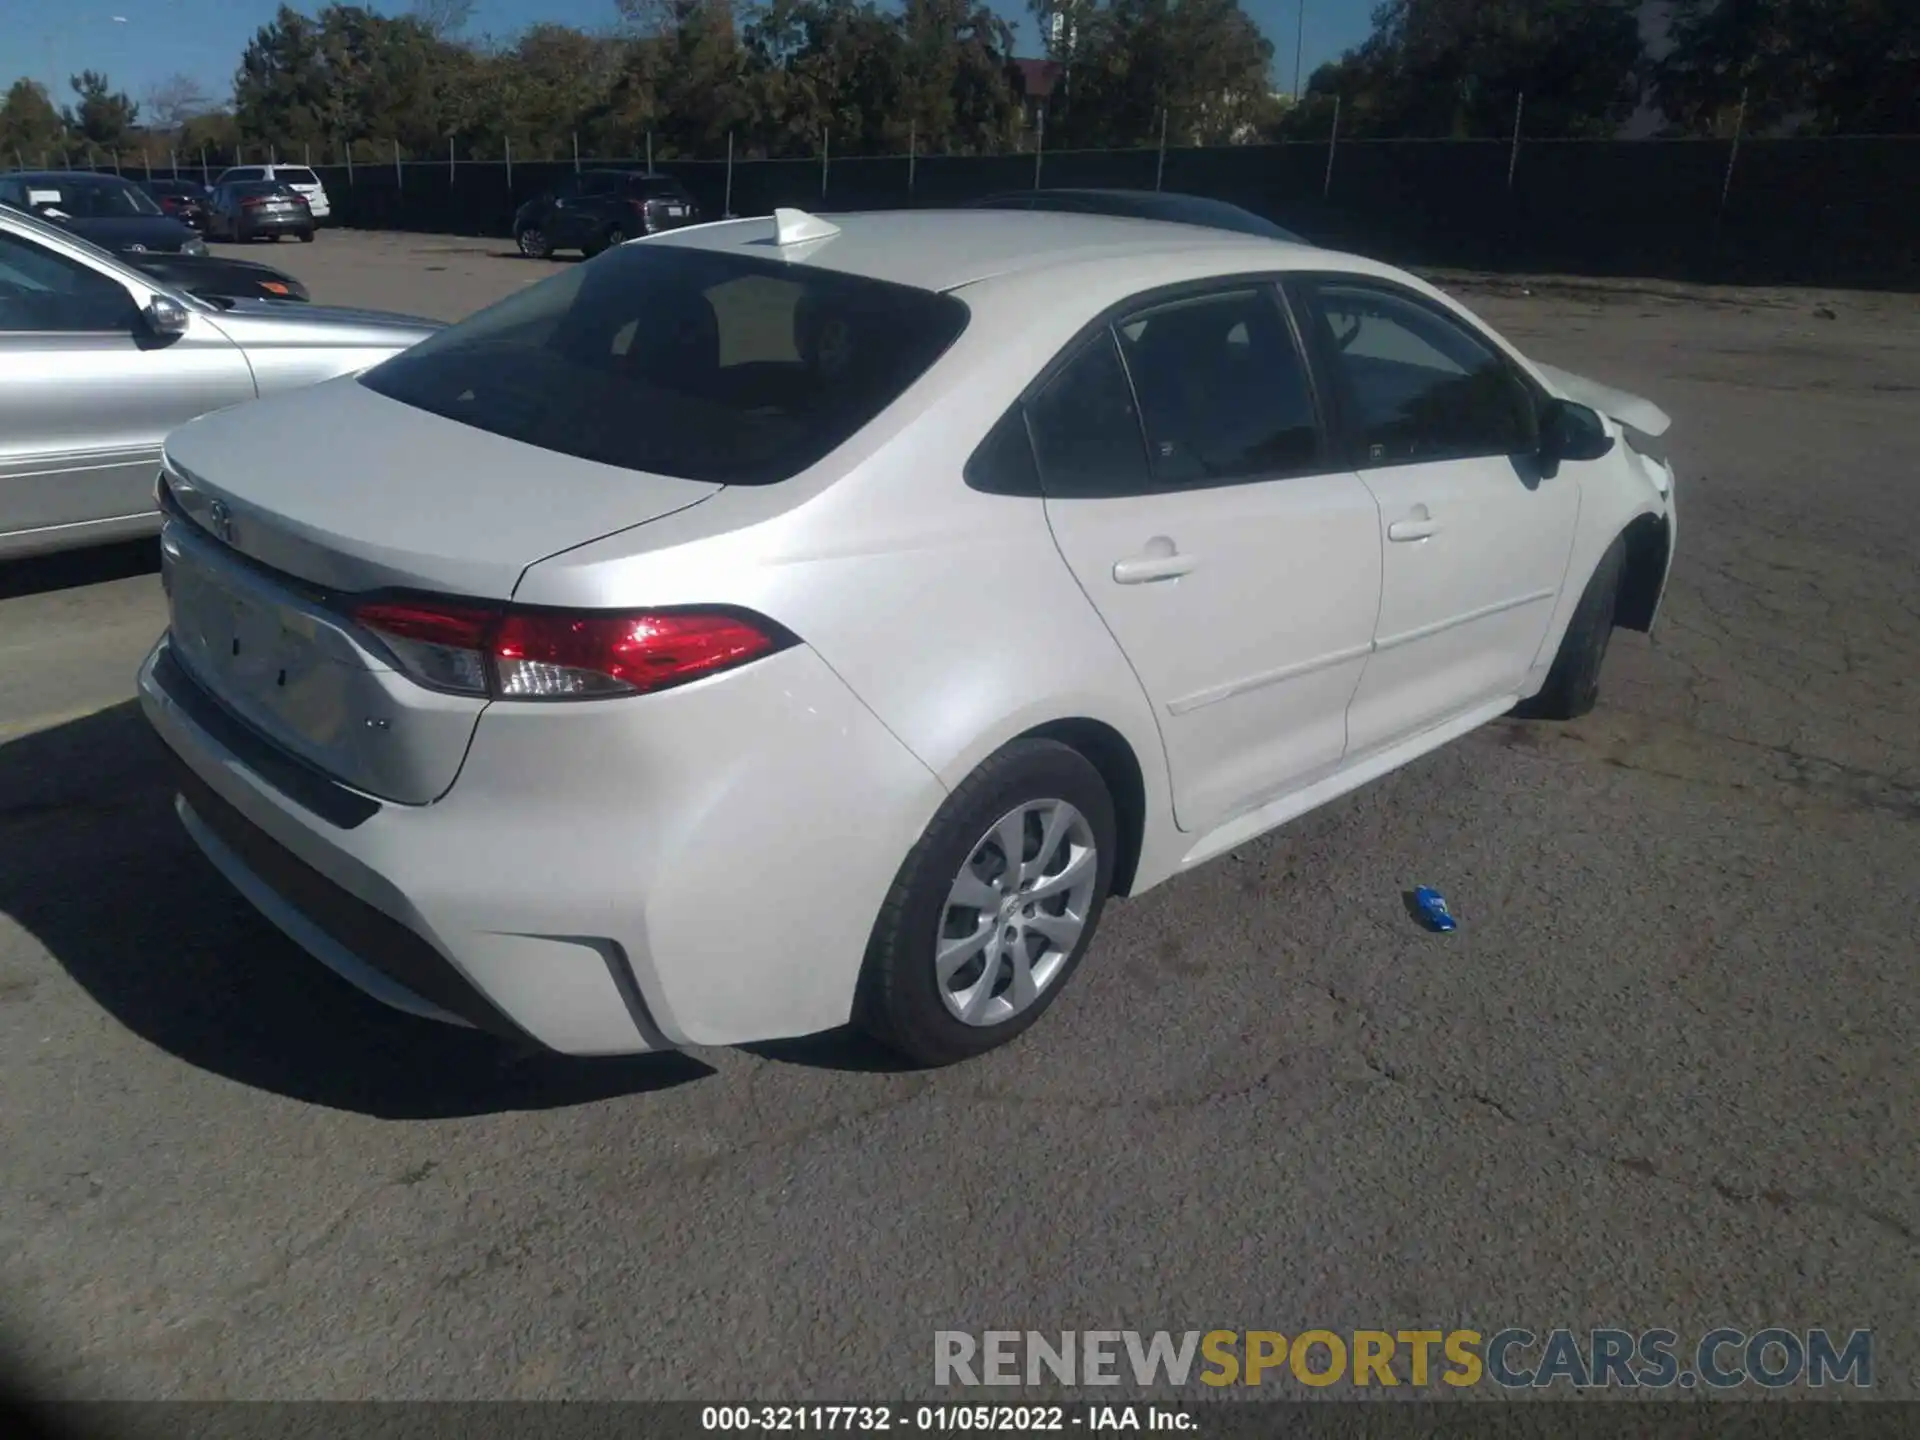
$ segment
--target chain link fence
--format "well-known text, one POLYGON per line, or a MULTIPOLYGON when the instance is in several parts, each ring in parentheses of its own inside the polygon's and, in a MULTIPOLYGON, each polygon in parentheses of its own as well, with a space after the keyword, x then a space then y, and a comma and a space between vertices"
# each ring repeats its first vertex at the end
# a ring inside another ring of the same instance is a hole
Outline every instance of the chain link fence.
MULTIPOLYGON (((357 145, 348 159, 329 161, 311 153, 245 155, 245 163, 309 164, 328 189, 335 225, 506 239, 517 207, 582 168, 652 166, 680 178, 709 216, 765 214, 777 205, 822 211, 945 207, 999 192, 1033 188, 1117 188, 1190 193, 1233 202, 1325 244, 1410 266, 1763 283, 1920 287, 1920 136, 1642 140, 1349 139, 1334 133, 1321 140, 1223 146, 1044 151, 988 155, 815 156, 803 159, 651 159, 645 142, 631 155, 569 155, 565 159, 462 158, 455 144, 434 159, 357 145)), ((135 179, 172 175, 214 181, 230 156, 147 152, 136 165, 92 163, 135 179)))

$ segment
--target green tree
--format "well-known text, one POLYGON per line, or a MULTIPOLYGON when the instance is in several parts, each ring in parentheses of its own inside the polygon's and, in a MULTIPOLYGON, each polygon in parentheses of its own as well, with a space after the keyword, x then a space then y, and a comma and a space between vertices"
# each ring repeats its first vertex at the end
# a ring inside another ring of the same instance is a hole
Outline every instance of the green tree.
POLYGON ((78 134, 79 140, 107 150, 115 150, 128 142, 137 119, 139 106, 123 91, 113 90, 106 75, 90 70, 86 70, 69 80, 77 100, 66 112, 66 125, 78 134))
POLYGON ((14 82, 0 103, 0 164, 11 164, 22 157, 31 165, 39 164, 44 153, 50 160, 66 142, 66 125, 43 85, 22 77, 14 82))
POLYGON ((1073 0, 1062 7, 1043 0, 1034 8, 1042 23, 1054 12, 1064 16, 1059 35, 1051 40, 1051 53, 1064 69, 1058 102, 1048 113, 1048 145, 1145 145, 1157 140, 1164 114, 1171 139, 1188 144, 1215 144, 1252 139, 1275 113, 1271 79, 1273 47, 1235 0, 1113 0, 1103 5, 1073 0))
MULTIPOLYGON (((1520 96, 1525 94, 1525 130, 1532 135, 1607 136, 1614 134, 1639 102, 1645 65, 1638 27, 1638 0, 1388 0, 1374 11, 1374 33, 1359 47, 1313 74, 1308 95, 1342 98, 1341 130, 1358 135, 1425 137, 1494 137, 1511 130, 1520 96)), ((1326 124, 1326 106, 1302 105, 1284 124, 1292 131, 1326 124)))
POLYGON ((1655 70, 1656 92, 1663 111, 1683 134, 1721 130, 1745 94, 1748 124, 1763 126, 1794 120, 1819 133, 1913 133, 1920 130, 1920 5, 1913 0, 1677 0, 1669 33, 1672 46, 1655 70))
POLYGON ((321 150, 345 142, 398 143, 406 152, 438 154, 456 128, 455 98, 475 58, 470 50, 443 40, 414 16, 387 17, 360 6, 331 5, 309 18, 283 5, 272 22, 260 28, 246 50, 235 80, 235 117, 243 139, 254 145, 272 145, 289 154, 306 145, 321 150))

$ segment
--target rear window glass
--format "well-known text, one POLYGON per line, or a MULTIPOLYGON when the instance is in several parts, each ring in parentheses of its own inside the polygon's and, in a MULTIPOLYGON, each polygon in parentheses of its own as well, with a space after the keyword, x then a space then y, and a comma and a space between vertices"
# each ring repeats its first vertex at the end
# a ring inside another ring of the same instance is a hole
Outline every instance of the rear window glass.
POLYGON ((683 199, 686 193, 682 185, 676 180, 669 178, 636 179, 632 184, 632 190, 646 198, 683 199))
POLYGON ((282 167, 275 167, 275 178, 289 185, 304 186, 317 186, 320 182, 310 169, 282 167))
POLYGON ((235 194, 250 196, 261 195, 291 197, 294 193, 287 184, 278 181, 246 181, 235 184, 231 187, 235 194))
POLYGON ((367 371, 360 383, 387 397, 467 425, 547 450, 628 469, 720 484, 770 484, 804 470, 854 435, 910 387, 959 336, 969 317, 964 304, 950 296, 801 265, 652 242, 622 247, 533 286, 367 371))

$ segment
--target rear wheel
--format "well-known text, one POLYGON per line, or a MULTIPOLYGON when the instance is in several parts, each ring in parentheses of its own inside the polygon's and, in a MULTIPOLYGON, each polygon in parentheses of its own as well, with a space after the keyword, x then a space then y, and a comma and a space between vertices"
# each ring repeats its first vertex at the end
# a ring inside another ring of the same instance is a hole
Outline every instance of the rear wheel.
POLYGON ((1581 597, 1542 689, 1511 712, 1519 718, 1569 720, 1589 714, 1597 701, 1600 675, 1611 637, 1624 568, 1625 540, 1618 537, 1604 554, 1581 597))
POLYGON ((1117 846, 1113 802, 1097 770, 1079 752, 1052 740, 1022 740, 1001 749, 950 795, 899 871, 872 932, 862 974, 858 1023, 883 1043, 922 1065, 946 1065, 1004 1045, 1034 1023, 1064 987, 1092 940, 1108 893, 1117 846))
POLYGON ((311 229, 300 231, 298 239, 303 243, 312 243, 315 238, 315 231, 311 229))

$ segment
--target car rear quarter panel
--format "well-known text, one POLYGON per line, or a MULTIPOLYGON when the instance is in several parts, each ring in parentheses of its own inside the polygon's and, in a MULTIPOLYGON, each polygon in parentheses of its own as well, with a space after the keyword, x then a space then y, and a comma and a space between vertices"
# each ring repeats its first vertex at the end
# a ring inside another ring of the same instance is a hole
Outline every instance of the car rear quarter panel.
POLYGON ((1007 741, 1054 721, 1089 718, 1112 728, 1128 743, 1143 774, 1147 818, 1135 890, 1172 871, 1179 847, 1161 831, 1172 824, 1165 755, 1151 707, 1125 657, 1058 554, 1039 497, 986 494, 968 487, 961 472, 974 448, 1028 381, 1102 304, 1096 299, 1037 310, 1008 304, 977 308, 966 335, 892 410, 808 473, 773 487, 728 489, 699 506, 533 565, 514 596, 522 604, 597 606, 727 603, 776 618, 811 646, 892 733, 950 790, 1007 741))

